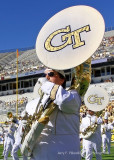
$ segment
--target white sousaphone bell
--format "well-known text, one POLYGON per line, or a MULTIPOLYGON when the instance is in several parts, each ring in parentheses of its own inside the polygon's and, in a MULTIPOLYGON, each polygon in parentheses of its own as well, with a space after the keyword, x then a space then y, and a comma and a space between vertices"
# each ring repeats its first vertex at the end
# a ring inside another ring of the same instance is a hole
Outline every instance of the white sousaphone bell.
POLYGON ((75 6, 67 8, 59 12, 49 19, 44 25, 40 31, 37 38, 36 45, 36 52, 39 59, 44 65, 50 68, 62 70, 69 69, 77 66, 81 64, 89 58, 90 58, 99 46, 101 42, 104 35, 105 27, 104 20, 101 14, 95 9, 89 6, 79 5, 80 6, 75 6))
POLYGON ((91 88, 90 86, 86 93, 84 97, 84 100, 85 104, 89 110, 96 111, 94 112, 100 111, 104 109, 105 109, 109 102, 109 97, 107 92, 104 88, 93 85, 91 88))

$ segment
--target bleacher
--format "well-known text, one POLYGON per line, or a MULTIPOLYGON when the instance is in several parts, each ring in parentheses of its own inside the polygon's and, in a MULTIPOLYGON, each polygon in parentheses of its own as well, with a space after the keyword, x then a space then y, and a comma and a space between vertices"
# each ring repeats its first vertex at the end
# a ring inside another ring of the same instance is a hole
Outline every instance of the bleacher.
MULTIPOLYGON (((29 50, 23 51, 19 51, 18 64, 18 73, 23 73, 31 71, 40 70, 42 67, 43 66, 41 62, 39 61, 37 56, 36 53, 35 49, 31 49, 29 50)), ((4 77, 4 79, 8 77, 7 76, 15 75, 16 73, 16 65, 17 61, 16 54, 16 50, 15 52, 7 53, 0 53, 0 64, 1 68, 0 75, 4 77), (2 55, 6 54, 5 55, 5 56, 2 55)))
MULTIPOLYGON (((42 69, 44 66, 39 60, 36 54, 36 50, 34 49, 27 49, 22 51, 20 50, 19 49, 18 66, 18 73, 23 73, 38 70, 42 69)), ((100 45, 96 51, 92 56, 92 60, 101 59, 110 57, 114 56, 114 30, 107 32, 105 32, 104 37, 100 45)), ((16 55, 16 51, 14 51, 12 52, 0 53, 0 76, 4 77, 4 79, 8 77, 6 76, 15 75, 16 73, 16 62, 17 60, 16 55)))

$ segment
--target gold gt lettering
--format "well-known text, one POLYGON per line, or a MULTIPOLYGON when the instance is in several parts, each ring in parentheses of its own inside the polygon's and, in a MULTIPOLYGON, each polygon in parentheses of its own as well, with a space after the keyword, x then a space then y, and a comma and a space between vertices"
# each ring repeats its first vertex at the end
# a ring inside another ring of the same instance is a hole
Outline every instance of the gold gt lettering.
POLYGON ((54 32, 50 35, 49 36, 46 40, 44 45, 46 50, 52 52, 58 51, 64 48, 69 45, 72 45, 72 48, 75 49, 84 45, 85 45, 85 41, 81 41, 80 33, 85 31, 88 32, 90 31, 90 27, 91 26, 87 25, 81 28, 71 32, 71 30, 70 26, 65 27, 67 28, 61 29, 60 29, 54 32), (68 33, 66 34, 61 36, 61 39, 63 43, 65 40, 65 43, 61 44, 63 45, 57 46, 53 46, 52 43, 53 38, 57 35, 61 33, 68 33), (73 43, 74 41, 74 45, 73 43))
POLYGON ((101 105, 102 105, 101 100, 104 100, 104 97, 99 97, 96 95, 90 95, 87 100, 90 104, 98 103, 96 104, 101 105))

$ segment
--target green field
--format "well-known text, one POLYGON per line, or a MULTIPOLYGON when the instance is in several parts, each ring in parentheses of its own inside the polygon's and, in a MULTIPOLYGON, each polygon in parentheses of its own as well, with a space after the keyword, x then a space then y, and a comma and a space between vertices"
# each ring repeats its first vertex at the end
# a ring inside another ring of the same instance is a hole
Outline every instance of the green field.
MULTIPOLYGON (((102 160, 114 160, 114 143, 111 143, 111 154, 109 156, 108 154, 102 155, 102 160)), ((3 157, 1 157, 3 150, 3 145, 0 145, 0 159, 3 159, 3 157)), ((96 160, 96 159, 94 154, 92 160, 96 160)), ((18 153, 19 156, 21 156, 20 151, 18 153)), ((9 156, 10 158, 10 153, 9 156)))

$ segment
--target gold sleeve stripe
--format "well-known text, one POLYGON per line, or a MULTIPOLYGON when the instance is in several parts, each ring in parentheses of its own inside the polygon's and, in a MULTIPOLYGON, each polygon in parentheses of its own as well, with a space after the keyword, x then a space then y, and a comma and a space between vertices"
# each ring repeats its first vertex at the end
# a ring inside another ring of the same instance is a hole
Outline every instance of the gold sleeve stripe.
POLYGON ((59 87, 59 85, 54 85, 54 86, 51 91, 50 97, 53 101, 56 97, 56 93, 59 87))

